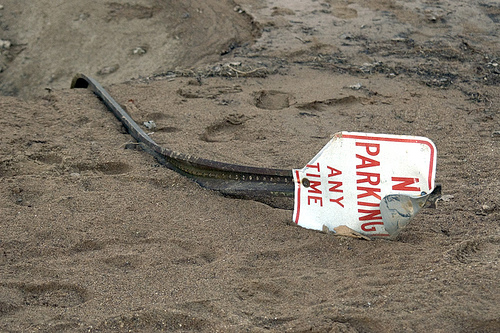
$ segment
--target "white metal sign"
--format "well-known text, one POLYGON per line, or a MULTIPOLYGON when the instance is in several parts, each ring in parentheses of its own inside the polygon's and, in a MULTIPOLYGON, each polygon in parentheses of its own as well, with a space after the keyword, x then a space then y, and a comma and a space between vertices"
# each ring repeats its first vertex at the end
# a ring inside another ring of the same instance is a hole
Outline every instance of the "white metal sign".
POLYGON ((384 223, 380 208, 381 202, 385 196, 393 194, 404 194, 411 197, 419 197, 424 196, 433 190, 436 164, 436 149, 432 141, 423 137, 349 132, 342 132, 334 135, 331 141, 302 169, 293 170, 295 185, 294 221, 299 225, 311 229, 322 230, 327 229, 335 232, 336 228, 343 226, 368 237, 391 237, 398 231, 384 223))

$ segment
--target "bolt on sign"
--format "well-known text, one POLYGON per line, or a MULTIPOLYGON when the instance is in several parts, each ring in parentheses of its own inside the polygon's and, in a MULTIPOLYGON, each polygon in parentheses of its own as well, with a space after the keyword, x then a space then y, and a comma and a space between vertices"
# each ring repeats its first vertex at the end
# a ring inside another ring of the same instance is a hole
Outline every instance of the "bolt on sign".
POLYGON ((433 191, 436 165, 436 148, 432 141, 424 137, 348 132, 335 133, 330 142, 302 169, 294 169, 295 198, 293 219, 295 223, 305 228, 337 232, 339 227, 343 227, 370 238, 393 238, 418 210, 413 209, 411 202, 422 202, 421 207, 429 194, 433 191), (409 203, 410 207, 406 209, 392 209, 396 200, 400 203, 409 203), (405 223, 399 223, 397 218, 405 217, 405 223), (409 199, 400 201, 400 197, 409 199))

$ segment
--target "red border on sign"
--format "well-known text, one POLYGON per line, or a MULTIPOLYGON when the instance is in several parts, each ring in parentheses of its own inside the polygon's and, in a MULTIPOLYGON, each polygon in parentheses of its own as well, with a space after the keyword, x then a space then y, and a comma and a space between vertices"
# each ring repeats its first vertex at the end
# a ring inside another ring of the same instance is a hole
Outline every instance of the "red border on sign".
POLYGON ((298 170, 296 170, 297 187, 297 196, 298 200, 296 201, 297 203, 296 216, 295 223, 298 224, 298 222, 300 214, 300 205, 301 199, 300 201, 301 184, 298 170))
POLYGON ((432 184, 433 164, 435 154, 435 150, 433 145, 429 141, 423 140, 413 139, 391 138, 378 137, 368 136, 354 135, 347 134, 340 136, 343 138, 360 139, 364 140, 385 141, 397 142, 414 143, 423 144, 427 145, 430 149, 430 162, 428 178, 428 185, 430 192, 433 188, 432 184))

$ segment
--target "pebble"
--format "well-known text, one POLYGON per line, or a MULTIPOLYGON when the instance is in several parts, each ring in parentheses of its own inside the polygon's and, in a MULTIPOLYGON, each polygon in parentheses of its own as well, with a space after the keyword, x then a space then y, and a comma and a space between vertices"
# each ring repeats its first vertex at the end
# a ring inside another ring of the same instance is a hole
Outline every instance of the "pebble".
POLYGON ((361 83, 357 83, 353 85, 350 85, 349 88, 355 90, 360 90, 362 87, 361 83))
POLYGON ((345 33, 340 36, 341 39, 350 40, 352 39, 352 35, 348 33, 345 33))
POLYGON ((245 13, 244 9, 243 9, 239 6, 235 6, 233 10, 238 13, 240 14, 245 13))
POLYGON ((133 49, 132 53, 135 55, 142 55, 146 53, 147 52, 144 48, 140 47, 135 47, 137 48, 133 49))
POLYGON ((481 207, 484 212, 490 214, 488 213, 492 213, 494 211, 494 207, 491 206, 486 204, 483 204, 482 207, 481 207))
POLYGON ((452 201, 453 198, 454 200, 454 195, 442 195, 441 197, 436 200, 439 201, 448 202, 452 201))
POLYGON ((391 41, 396 42, 406 42, 407 40, 406 38, 400 37, 394 37, 396 38, 392 38, 391 41))
POLYGON ((119 65, 114 65, 112 66, 107 66, 100 69, 97 74, 100 75, 107 75, 115 72, 119 69, 119 65))
POLYGON ((143 122, 143 125, 150 130, 154 130, 156 128, 156 124, 153 120, 149 120, 151 121, 143 122))
POLYGON ((3 10, 4 8, 4 6, 2 5, 0 5, 0 10, 3 10))
POLYGON ((496 130, 498 131, 493 131, 491 135, 493 137, 500 137, 500 130, 496 130))
POLYGON ((432 22, 435 22, 443 20, 446 14, 443 9, 437 8, 429 8, 424 11, 426 19, 432 22))
POLYGON ((11 46, 11 42, 7 40, 1 40, 0 38, 0 48, 5 49, 9 49, 11 46))

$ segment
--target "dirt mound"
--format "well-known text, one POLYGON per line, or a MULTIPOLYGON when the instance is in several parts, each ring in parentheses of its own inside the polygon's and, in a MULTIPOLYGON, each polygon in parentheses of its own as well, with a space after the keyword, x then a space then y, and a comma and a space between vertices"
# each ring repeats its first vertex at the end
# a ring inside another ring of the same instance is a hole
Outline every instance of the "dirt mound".
POLYGON ((187 68, 204 63, 216 61, 222 55, 230 53, 236 48, 253 42, 259 33, 248 14, 236 11, 233 1, 204 1, 200 3, 150 0, 137 3, 81 1, 63 1, 56 5, 53 1, 23 1, 5 0, 0 18, 0 39, 10 42, 9 47, 0 48, 0 94, 27 97, 42 95, 44 88, 62 89, 68 86, 73 75, 78 72, 98 76, 103 83, 114 83, 175 69, 178 65, 187 68))

